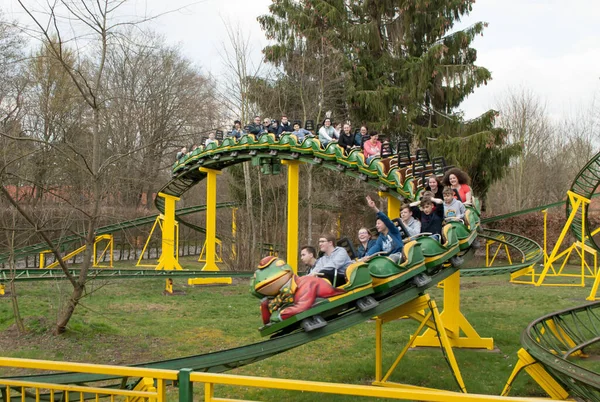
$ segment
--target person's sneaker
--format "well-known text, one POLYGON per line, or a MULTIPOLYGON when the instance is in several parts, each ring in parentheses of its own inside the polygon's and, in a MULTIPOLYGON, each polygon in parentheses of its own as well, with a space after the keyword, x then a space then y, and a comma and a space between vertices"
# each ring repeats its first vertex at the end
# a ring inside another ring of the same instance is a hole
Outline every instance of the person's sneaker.
POLYGON ((458 256, 455 256, 450 259, 451 264, 455 267, 458 267, 464 263, 464 259, 462 257, 458 256))
POLYGON ((431 277, 424 273, 419 273, 421 274, 416 275, 413 279, 414 284, 418 287, 422 287, 426 285, 432 281, 431 277))

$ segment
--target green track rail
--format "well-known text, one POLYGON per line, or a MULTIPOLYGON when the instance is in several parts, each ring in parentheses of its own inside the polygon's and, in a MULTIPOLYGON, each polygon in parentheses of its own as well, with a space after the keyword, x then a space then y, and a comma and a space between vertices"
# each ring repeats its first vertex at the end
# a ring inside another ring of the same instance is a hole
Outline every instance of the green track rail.
POLYGON ((600 342, 600 302, 580 306, 560 311, 542 317, 530 323, 521 336, 521 342, 525 350, 533 357, 568 391, 571 396, 581 398, 580 400, 600 402, 600 375, 573 362, 579 357, 571 357, 573 352, 583 351, 585 347, 590 347, 600 342))
MULTIPOLYGON (((570 190, 575 193, 590 199, 594 196, 597 189, 600 184, 600 153, 598 153, 583 167, 574 180, 570 190)), ((588 205, 584 206, 586 220, 585 229, 586 239, 585 244, 599 251, 600 247, 591 235, 593 229, 589 220, 588 205)), ((583 217, 580 209, 576 215, 571 227, 571 231, 577 240, 582 241, 582 233, 583 217)), ((571 206, 569 200, 566 201, 566 215, 569 216, 571 212, 571 206)))
MULTIPOLYGON (((251 278, 254 272, 247 271, 212 271, 190 270, 174 270, 168 271, 164 270, 144 269, 128 269, 101 268, 88 270, 88 280, 95 280, 123 279, 142 278, 154 278, 158 277, 175 278, 179 277, 183 278, 194 277, 207 278, 230 277, 234 277, 251 278)), ((14 282, 38 281, 51 280, 62 280, 66 279, 66 275, 62 269, 17 269, 14 273, 14 282)), ((11 280, 11 271, 3 268, 0 272, 0 282, 11 280)), ((68 272, 75 277, 79 277, 80 269, 69 269, 68 272)))
MULTIPOLYGON (((366 321, 372 317, 382 314, 406 303, 418 297, 427 289, 442 281, 455 272, 454 268, 448 267, 433 275, 430 283, 423 287, 417 288, 413 285, 405 288, 379 301, 379 306, 366 312, 355 309, 331 321, 323 328, 309 332, 301 331, 236 348, 205 354, 156 362, 137 364, 133 367, 140 367, 164 369, 173 369, 190 368, 196 371, 217 373, 226 371, 262 360, 305 344, 331 335, 366 321)), ((75 384, 119 379, 119 386, 123 387, 135 382, 139 379, 124 379, 112 376, 75 373, 55 373, 51 374, 10 377, 14 379, 30 381, 52 383, 75 384)))
POLYGON ((498 275, 516 271, 523 268, 536 264, 543 258, 543 251, 537 242, 525 237, 507 232, 489 229, 484 229, 482 233, 478 234, 478 237, 502 243, 517 250, 521 255, 521 261, 513 264, 500 266, 475 268, 461 269, 461 276, 467 277, 478 276, 485 276, 498 275))
MULTIPOLYGON (((318 141, 308 137, 302 144, 296 144, 294 136, 284 135, 279 141, 275 141, 272 136, 264 135, 257 141, 250 135, 242 137, 239 142, 227 138, 219 147, 211 144, 208 148, 175 163, 173 170, 176 175, 162 188, 160 192, 180 197, 206 177, 206 173, 200 172, 200 167, 216 170, 222 170, 230 166, 245 162, 252 159, 270 160, 277 163, 281 160, 299 160, 306 163, 320 165, 335 171, 360 179, 366 183, 399 199, 414 199, 413 182, 415 178, 410 168, 402 168, 394 167, 387 170, 379 158, 375 158, 367 165, 358 150, 345 155, 341 147, 334 143, 329 144, 325 149, 321 148, 318 141)), ((155 205, 160 212, 164 213, 165 203, 164 199, 160 197, 155 197, 155 205)), ((197 226, 188 223, 178 217, 181 223, 192 228, 197 226)))
MULTIPOLYGON (((114 224, 101 227, 97 229, 97 235, 109 234, 142 226, 152 224, 158 216, 158 214, 143 217, 114 224)), ((34 254, 36 254, 48 249, 47 243, 40 243, 20 248, 14 251, 14 258, 19 259, 34 254)), ((176 211, 178 216, 183 216, 195 213, 206 211, 206 205, 199 205, 190 207, 182 208, 176 211)), ((55 243, 59 245, 79 241, 83 238, 84 234, 75 234, 56 239, 55 243)), ((234 202, 224 202, 217 204, 217 208, 231 208, 238 204, 234 202)), ((9 256, 8 252, 0 253, 0 263, 6 262, 9 256)), ((197 231, 205 232, 205 228, 196 227, 197 231)))

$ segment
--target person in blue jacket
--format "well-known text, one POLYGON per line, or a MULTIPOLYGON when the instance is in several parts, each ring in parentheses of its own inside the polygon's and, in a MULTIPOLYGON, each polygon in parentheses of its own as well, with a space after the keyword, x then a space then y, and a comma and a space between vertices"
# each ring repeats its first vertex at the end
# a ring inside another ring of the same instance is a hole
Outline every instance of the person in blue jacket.
POLYGON ((376 254, 383 254, 397 263, 402 262, 403 243, 401 234, 399 230, 385 213, 381 212, 377 207, 375 202, 368 195, 366 198, 368 204, 377 214, 377 218, 376 227, 379 234, 374 246, 370 247, 365 256, 365 260, 376 254))

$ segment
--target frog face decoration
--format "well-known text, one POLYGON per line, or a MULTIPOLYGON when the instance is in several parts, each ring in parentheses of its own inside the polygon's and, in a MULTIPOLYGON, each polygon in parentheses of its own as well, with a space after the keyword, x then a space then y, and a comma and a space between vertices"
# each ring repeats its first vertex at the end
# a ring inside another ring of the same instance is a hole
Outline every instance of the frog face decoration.
POLYGON ((276 296, 284 286, 294 276, 292 268, 285 261, 273 256, 267 256, 262 259, 259 264, 250 285, 252 294, 258 298, 269 297, 276 296))

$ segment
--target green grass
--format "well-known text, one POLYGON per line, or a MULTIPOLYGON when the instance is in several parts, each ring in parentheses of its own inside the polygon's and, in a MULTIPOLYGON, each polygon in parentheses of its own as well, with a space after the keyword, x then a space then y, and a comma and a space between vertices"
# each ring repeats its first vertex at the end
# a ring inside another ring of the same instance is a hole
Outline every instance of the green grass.
MULTIPOLYGON (((19 302, 29 333, 19 337, 14 327, 10 298, 0 299, 0 348, 2 356, 123 365, 206 353, 262 341, 257 329, 260 324, 259 301, 251 296, 245 279, 232 286, 210 287, 184 287, 185 279, 175 280, 175 288, 187 291, 185 296, 163 296, 164 279, 129 279, 92 282, 88 287, 88 294, 77 309, 65 336, 56 337, 49 334, 56 317, 57 311, 69 289, 67 281, 17 283, 19 302)), ((519 336, 529 322, 545 314, 584 303, 590 288, 537 287, 508 284, 508 275, 484 278, 463 278, 461 289, 462 311, 482 337, 494 337, 496 351, 454 350, 469 392, 499 395, 516 362, 516 352, 520 347, 519 336)), ((356 384, 369 384, 374 380, 375 364, 375 323, 368 322, 263 361, 229 372, 238 374, 356 384)), ((457 386, 440 349, 421 349, 409 352, 392 376, 391 381, 457 391, 457 386)), ((390 366, 418 324, 410 320, 397 320, 384 326, 384 370, 390 366)), ((256 400, 314 401, 319 395, 244 388, 217 387, 217 396, 256 400)), ((510 395, 544 396, 543 391, 525 374, 520 374, 510 395)), ((434 288, 430 293, 439 307, 443 307, 442 291, 434 288)), ((328 395, 326 401, 352 401, 358 398, 328 395)), ((23 372, 16 370, 0 369, 0 375, 11 375, 23 372)), ((598 370, 598 362, 591 360, 581 364, 598 370)), ((196 400, 202 400, 201 387, 196 387, 196 400)), ((169 391, 170 399, 176 400, 176 392, 169 391)))

